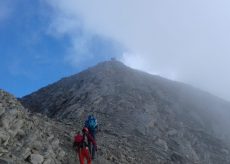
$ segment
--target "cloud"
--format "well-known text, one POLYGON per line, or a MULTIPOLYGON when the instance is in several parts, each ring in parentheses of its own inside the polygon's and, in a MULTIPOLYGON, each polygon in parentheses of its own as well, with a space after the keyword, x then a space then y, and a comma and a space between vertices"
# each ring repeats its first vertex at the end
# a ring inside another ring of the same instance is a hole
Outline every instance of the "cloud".
MULTIPOLYGON (((53 11, 52 13, 51 11, 51 21, 47 33, 52 36, 57 38, 68 37, 70 41, 70 45, 67 49, 67 53, 65 57, 65 61, 74 67, 78 67, 84 65, 84 63, 90 60, 94 60, 95 56, 96 58, 95 52, 92 52, 91 47, 92 44, 98 44, 94 41, 96 37, 97 39, 97 35, 86 28, 85 29, 84 24, 82 18, 75 12, 69 11, 68 7, 64 5, 69 3, 64 3, 61 1, 55 2, 57 1, 47 1, 47 5, 48 4, 52 7, 53 11)), ((97 40, 101 42, 101 39, 106 39, 102 37, 97 40)), ((100 56, 100 53, 96 55, 100 56)))
POLYGON ((227 87, 230 82, 229 72, 230 68, 228 61, 230 61, 230 48, 228 44, 230 43, 230 34, 229 30, 230 24, 230 1, 224 0, 219 1, 211 0, 195 0, 191 1, 177 0, 165 0, 161 1, 153 0, 146 0, 138 1, 128 0, 124 1, 120 0, 113 1, 101 0, 96 1, 78 0, 56 0, 50 1, 46 1, 56 10, 56 20, 63 20, 54 26, 59 34, 68 33, 72 35, 79 26, 87 32, 94 33, 102 36, 109 37, 119 42, 126 47, 127 51, 123 52, 122 60, 130 66, 152 73, 157 74, 173 79, 189 83, 207 90, 220 96, 230 100, 229 87, 227 87))
POLYGON ((88 43, 87 42, 91 39, 88 39, 92 36, 88 36, 88 37, 84 35, 85 36, 75 37, 77 38, 72 38, 72 45, 70 49, 69 47, 68 54, 65 59, 66 59, 66 61, 70 63, 70 64, 74 66, 78 66, 80 65, 82 61, 91 59, 93 56, 93 55, 90 51, 88 46, 87 48, 88 43))

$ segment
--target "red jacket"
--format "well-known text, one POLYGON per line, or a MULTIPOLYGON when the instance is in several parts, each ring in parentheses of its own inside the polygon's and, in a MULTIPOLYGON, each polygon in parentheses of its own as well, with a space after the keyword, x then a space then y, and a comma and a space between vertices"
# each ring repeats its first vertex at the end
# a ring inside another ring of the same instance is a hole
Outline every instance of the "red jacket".
POLYGON ((95 147, 97 146, 96 143, 95 139, 94 139, 90 133, 86 134, 88 141, 92 143, 95 147))
MULTIPOLYGON (((74 145, 75 145, 80 148, 81 147, 83 142, 84 142, 84 136, 83 138, 84 133, 83 135, 79 134, 77 134, 76 136, 75 134, 74 141, 74 145)), ((90 141, 95 147, 97 150, 97 146, 96 141, 95 141, 90 133, 86 134, 85 134, 87 138, 89 144, 90 141)))

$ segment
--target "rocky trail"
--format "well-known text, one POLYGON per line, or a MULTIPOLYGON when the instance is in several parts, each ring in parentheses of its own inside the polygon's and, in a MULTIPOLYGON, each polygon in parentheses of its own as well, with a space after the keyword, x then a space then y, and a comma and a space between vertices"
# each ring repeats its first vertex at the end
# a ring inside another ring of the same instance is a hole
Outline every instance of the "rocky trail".
MULTIPOLYGON (((72 146, 73 142, 73 138, 76 132, 82 129, 83 122, 81 121, 74 123, 66 120, 58 121, 44 116, 40 114, 32 114, 27 111, 22 106, 17 100, 16 98, 2 90, 0 90, 0 116, 1 120, 0 129, 0 164, 22 164, 26 163, 39 164, 70 164, 79 163, 78 159, 72 146)), ((114 163, 117 159, 112 155, 113 151, 117 151, 117 146, 109 145, 108 150, 107 149, 107 144, 103 143, 104 140, 110 141, 105 138, 108 138, 107 133, 110 134, 105 130, 100 130, 98 134, 98 151, 96 154, 96 159, 92 162, 96 164, 107 163, 114 163)), ((113 139, 109 136, 110 140, 113 139)))

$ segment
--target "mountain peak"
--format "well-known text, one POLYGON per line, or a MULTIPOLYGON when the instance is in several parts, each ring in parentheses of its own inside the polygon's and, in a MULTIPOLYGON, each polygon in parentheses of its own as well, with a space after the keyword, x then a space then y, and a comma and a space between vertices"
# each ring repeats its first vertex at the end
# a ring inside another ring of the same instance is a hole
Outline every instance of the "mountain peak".
MULTIPOLYGON (((193 90, 185 85, 129 68, 119 61, 112 60, 103 62, 80 73, 63 79, 32 94, 22 98, 22 103, 32 111, 45 114, 56 119, 66 119, 78 123, 85 119, 88 114, 94 114, 100 122, 103 130, 102 136, 103 140, 98 140, 105 145, 121 145, 122 155, 131 157, 136 160, 129 162, 120 161, 119 154, 115 159, 121 163, 141 163, 144 159, 145 163, 153 163, 153 161, 158 161, 158 163, 165 163, 169 160, 173 163, 209 163, 216 164, 220 161, 220 163, 230 163, 229 159, 226 158, 230 150, 225 144, 230 136, 230 131, 226 123, 229 122, 230 109, 230 105, 223 101, 211 99, 209 95, 202 94, 197 90, 193 90), (134 154, 136 149, 138 153, 144 146, 146 149, 144 153, 148 158, 142 159, 139 154, 134 154), (225 149, 228 151, 222 152, 216 152, 217 148, 219 150, 225 149)), ((110 151, 115 153, 113 148, 107 147, 110 151)))
POLYGON ((100 62, 102 63, 98 63, 96 66, 90 67, 93 69, 99 69, 97 70, 101 69, 105 71, 112 70, 119 70, 126 69, 130 68, 126 66, 126 65, 119 61, 114 59, 111 59, 111 60, 100 62))

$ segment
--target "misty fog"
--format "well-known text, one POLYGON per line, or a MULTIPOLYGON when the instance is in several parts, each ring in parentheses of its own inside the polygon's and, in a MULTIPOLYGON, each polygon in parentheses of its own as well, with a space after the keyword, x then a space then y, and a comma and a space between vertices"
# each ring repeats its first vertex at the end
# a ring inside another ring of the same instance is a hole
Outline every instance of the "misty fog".
MULTIPOLYGON (((102 0, 93 2, 89 1, 71 0, 67 1, 63 0, 57 1, 48 1, 46 2, 54 8, 53 21, 49 24, 54 35, 68 35, 74 39, 75 34, 74 29, 79 27, 83 27, 85 33, 90 33, 108 37, 121 43, 126 49, 121 56, 120 60, 132 67, 136 68, 171 79, 191 84, 225 99, 230 101, 230 88, 228 84, 230 83, 229 71, 230 67, 228 63, 229 59, 230 48, 228 44, 230 41, 230 34, 229 29, 230 23, 230 2, 226 0, 217 1, 211 0, 203 0, 185 1, 181 0, 173 1, 169 0, 163 1, 150 0, 138 1, 127 0, 110 1, 102 0)), ((81 57, 76 54, 70 57, 78 61, 81 57)))

